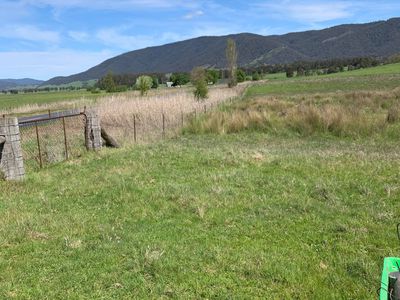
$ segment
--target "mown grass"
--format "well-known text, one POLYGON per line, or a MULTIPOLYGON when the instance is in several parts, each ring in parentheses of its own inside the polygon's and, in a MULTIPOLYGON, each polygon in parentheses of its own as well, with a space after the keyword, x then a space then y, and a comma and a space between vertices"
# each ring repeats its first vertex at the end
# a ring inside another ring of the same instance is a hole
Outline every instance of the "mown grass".
POLYGON ((399 249, 394 228, 400 207, 398 170, 399 166, 398 143, 366 141, 358 143, 320 138, 282 138, 254 132, 222 136, 189 136, 168 142, 116 151, 106 151, 30 174, 24 183, 1 183, 0 222, 0 289, 2 297, 25 299, 50 298, 54 299, 77 298, 238 298, 361 299, 372 298, 379 281, 381 264, 383 256, 396 255, 399 249))

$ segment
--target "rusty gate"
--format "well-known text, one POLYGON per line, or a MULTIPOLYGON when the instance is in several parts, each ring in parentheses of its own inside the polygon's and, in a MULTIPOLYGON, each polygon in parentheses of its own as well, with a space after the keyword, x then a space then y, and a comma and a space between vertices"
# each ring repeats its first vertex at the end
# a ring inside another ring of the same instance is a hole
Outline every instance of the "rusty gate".
POLYGON ((27 169, 32 168, 41 168, 48 164, 59 162, 71 158, 81 156, 86 150, 86 136, 85 131, 86 117, 84 112, 70 111, 56 113, 18 118, 21 138, 21 143, 24 161, 27 169))

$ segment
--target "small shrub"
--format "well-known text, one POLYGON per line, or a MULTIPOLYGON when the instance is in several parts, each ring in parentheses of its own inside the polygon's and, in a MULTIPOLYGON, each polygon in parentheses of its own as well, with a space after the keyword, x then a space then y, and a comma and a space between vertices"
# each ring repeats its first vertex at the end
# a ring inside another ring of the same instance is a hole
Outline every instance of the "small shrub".
POLYGON ((252 78, 253 81, 257 81, 261 79, 260 76, 261 75, 257 72, 254 72, 256 73, 253 73, 252 78))
POLYGON ((153 83, 153 79, 150 76, 144 75, 140 76, 139 76, 136 81, 136 87, 140 90, 141 96, 145 95, 151 87, 153 83))
POLYGON ((128 90, 128 87, 125 85, 118 85, 115 90, 115 92, 124 92, 128 90))
POLYGON ((286 72, 286 77, 289 78, 290 78, 294 76, 294 71, 293 69, 289 67, 290 68, 287 68, 285 72, 286 72))
POLYGON ((153 89, 157 89, 159 85, 159 81, 157 77, 155 76, 153 76, 152 79, 152 84, 151 88, 153 89))
POLYGON ((243 70, 239 69, 236 72, 236 78, 238 83, 244 82, 246 79, 246 74, 243 70))
POLYGON ((207 78, 205 69, 204 69, 200 67, 197 67, 192 70, 191 75, 191 81, 195 88, 194 93, 196 100, 203 100, 207 98, 208 97, 208 93, 207 78))

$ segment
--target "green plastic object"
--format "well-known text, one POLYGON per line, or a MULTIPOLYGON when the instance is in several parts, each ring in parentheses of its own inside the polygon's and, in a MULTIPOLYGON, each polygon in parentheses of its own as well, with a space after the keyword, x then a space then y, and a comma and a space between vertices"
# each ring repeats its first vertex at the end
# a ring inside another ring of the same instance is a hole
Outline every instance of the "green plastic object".
POLYGON ((400 271, 399 266, 400 268, 400 258, 396 257, 387 257, 385 258, 384 259, 383 269, 382 271, 381 284, 379 300, 388 300, 389 295, 388 292, 389 278, 389 274, 392 272, 400 271))

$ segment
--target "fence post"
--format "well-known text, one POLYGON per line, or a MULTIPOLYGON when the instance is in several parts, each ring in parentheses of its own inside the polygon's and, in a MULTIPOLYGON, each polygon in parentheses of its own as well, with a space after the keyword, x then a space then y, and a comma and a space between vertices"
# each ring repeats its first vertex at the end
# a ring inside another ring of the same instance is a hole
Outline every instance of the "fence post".
POLYGON ((184 115, 182 110, 181 113, 181 127, 184 127, 184 115))
POLYGON ((0 119, 0 170, 3 174, 6 180, 22 180, 25 175, 20 137, 19 127, 17 118, 6 118, 8 117, 0 119))
POLYGON ((134 141, 136 144, 137 140, 136 125, 136 117, 134 113, 133 118, 134 136, 134 141))
POLYGON ((43 166, 41 150, 40 138, 39 133, 38 127, 38 123, 36 120, 35 124, 35 128, 37 143, 38 148, 39 162, 40 168, 44 167, 43 166))
POLYGON ((85 129, 85 138, 86 148, 89 150, 94 150, 96 151, 101 149, 102 145, 100 119, 98 115, 96 110, 92 109, 85 111, 86 120, 85 129))
POLYGON ((162 137, 165 138, 165 116, 163 112, 162 115, 162 137))
POLYGON ((66 130, 65 117, 62 118, 63 128, 64 138, 65 154, 66 160, 70 159, 69 158, 68 151, 67 134, 66 130))

